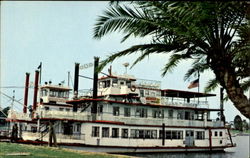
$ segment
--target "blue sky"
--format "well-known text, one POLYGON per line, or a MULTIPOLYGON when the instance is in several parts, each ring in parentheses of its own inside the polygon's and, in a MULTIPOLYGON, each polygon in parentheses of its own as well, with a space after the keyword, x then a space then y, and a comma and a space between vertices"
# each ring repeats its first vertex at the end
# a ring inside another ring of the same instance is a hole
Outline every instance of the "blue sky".
MULTIPOLYGON (((17 2, 5 1, 1 3, 1 68, 2 72, 1 77, 2 83, 2 87, 9 86, 24 86, 26 72, 31 73, 30 80, 34 81, 34 72, 41 61, 43 63, 42 82, 51 81, 56 84, 64 80, 67 84, 67 72, 70 71, 72 78, 74 74, 74 63, 78 62, 82 64, 93 62, 93 57, 98 56, 103 59, 112 53, 125 49, 133 45, 147 42, 150 38, 138 39, 132 38, 124 43, 120 43, 122 37, 120 33, 112 33, 99 40, 93 39, 93 29, 97 18, 108 6, 108 2, 92 2, 88 1, 76 2, 55 2, 49 1, 45 2, 41 1, 33 2, 17 2)), ((161 70, 168 59, 168 55, 153 55, 127 71, 128 73, 134 75, 139 78, 162 81, 162 88, 187 90, 188 82, 184 82, 183 77, 191 61, 186 61, 180 64, 176 70, 164 77, 161 77, 161 70)), ((125 72, 122 62, 131 62, 135 59, 136 55, 131 55, 126 57, 119 59, 112 63, 113 71, 121 74, 125 72)), ((226 102, 225 105, 226 108, 225 113, 228 120, 233 120, 235 115, 240 114, 234 107, 231 102, 226 102)), ((203 90, 207 80, 213 77, 212 71, 201 74, 201 90, 203 90)), ((219 108, 219 90, 212 92, 218 95, 217 97, 209 99, 211 108, 219 108)), ((85 79, 80 79, 80 89, 91 88, 92 82, 85 79)), ((20 88, 16 88, 15 96, 22 101, 24 89, 20 88)), ((80 74, 92 77, 92 68, 81 70, 80 74)), ((1 108, 10 105, 9 99, 2 97, 1 102, 1 108)), ((1 90, 11 96, 14 89, 6 88, 1 88, 1 90)), ((29 102, 32 103, 32 90, 30 90, 29 102)), ((191 91, 197 91, 196 88, 191 91)), ((106 67, 103 71, 107 71, 106 67)))

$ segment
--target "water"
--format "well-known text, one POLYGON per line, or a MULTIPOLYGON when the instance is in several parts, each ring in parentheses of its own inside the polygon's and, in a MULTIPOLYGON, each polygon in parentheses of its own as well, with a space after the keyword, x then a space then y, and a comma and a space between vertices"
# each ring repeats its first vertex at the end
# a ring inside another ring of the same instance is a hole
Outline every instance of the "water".
POLYGON ((236 136, 238 137, 233 137, 233 142, 237 144, 237 146, 233 148, 229 148, 225 149, 225 152, 206 153, 202 152, 194 153, 153 153, 147 154, 149 153, 141 154, 129 154, 129 155, 138 157, 153 158, 250 158, 249 152, 250 150, 249 148, 250 136, 236 136))

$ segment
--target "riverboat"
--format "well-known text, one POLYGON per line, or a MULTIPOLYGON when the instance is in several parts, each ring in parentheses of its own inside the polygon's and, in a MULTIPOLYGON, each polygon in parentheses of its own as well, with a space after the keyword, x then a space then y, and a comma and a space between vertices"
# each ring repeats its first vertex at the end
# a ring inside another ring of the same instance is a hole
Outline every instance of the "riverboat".
MULTIPOLYGON (((161 82, 157 81, 136 79, 134 76, 126 74, 121 75, 113 74, 110 69, 109 74, 98 78, 98 74, 95 70, 93 81, 93 89, 81 94, 78 90, 79 64, 76 64, 75 71, 74 95, 71 99, 69 95, 72 89, 63 85, 53 85, 49 83, 39 86, 38 81, 39 71, 36 71, 34 94, 34 101, 32 109, 28 113, 27 106, 27 98, 22 113, 10 110, 7 120, 10 122, 12 133, 14 126, 17 130, 18 136, 17 142, 39 144, 51 142, 51 127, 53 127, 57 145, 85 150, 102 151, 112 153, 147 152, 178 152, 201 151, 221 151, 226 148, 234 146, 229 131, 224 125, 223 121, 219 119, 214 120, 210 117, 212 112, 219 113, 222 109, 217 109, 209 108, 207 98, 217 96, 213 94, 170 89, 161 89, 161 82), (39 99, 36 98, 39 91, 39 99)), ((94 66, 98 66, 97 57, 94 66)), ((26 75, 26 89, 28 83, 26 75)))

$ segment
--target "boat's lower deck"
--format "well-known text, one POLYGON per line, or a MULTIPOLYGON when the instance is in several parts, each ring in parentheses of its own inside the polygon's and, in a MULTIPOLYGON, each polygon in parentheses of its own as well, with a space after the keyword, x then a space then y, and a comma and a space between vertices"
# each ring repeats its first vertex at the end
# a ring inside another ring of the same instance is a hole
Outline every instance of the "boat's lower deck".
MULTIPOLYGON (((172 151, 185 150, 194 150, 199 149, 210 150, 210 148, 224 148, 230 146, 234 146, 230 138, 230 134, 228 130, 224 128, 204 128, 182 127, 172 127, 164 126, 160 127, 154 126, 134 126, 122 124, 115 124, 104 122, 83 123, 79 123, 73 129, 69 122, 58 121, 54 123, 54 127, 56 138, 57 144, 73 145, 78 144, 78 146, 108 147, 112 148, 116 147, 123 148, 133 148, 128 151, 134 149, 143 150, 147 148, 147 150, 152 148, 157 151, 160 150, 168 150, 172 151)), ((38 141, 42 141, 49 142, 49 131, 45 132, 44 133, 44 129, 39 129, 40 132, 34 131, 29 131, 25 130, 20 134, 23 140, 38 141)))

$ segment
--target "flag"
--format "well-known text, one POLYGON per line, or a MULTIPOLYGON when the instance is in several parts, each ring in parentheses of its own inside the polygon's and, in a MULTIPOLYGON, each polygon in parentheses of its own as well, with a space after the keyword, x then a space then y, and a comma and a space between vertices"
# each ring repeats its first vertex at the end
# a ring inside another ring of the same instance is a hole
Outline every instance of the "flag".
POLYGON ((199 79, 195 79, 197 80, 192 81, 188 87, 188 89, 194 88, 199 86, 199 79))
POLYGON ((37 68, 37 69, 41 69, 42 63, 40 63, 40 64, 37 68))

